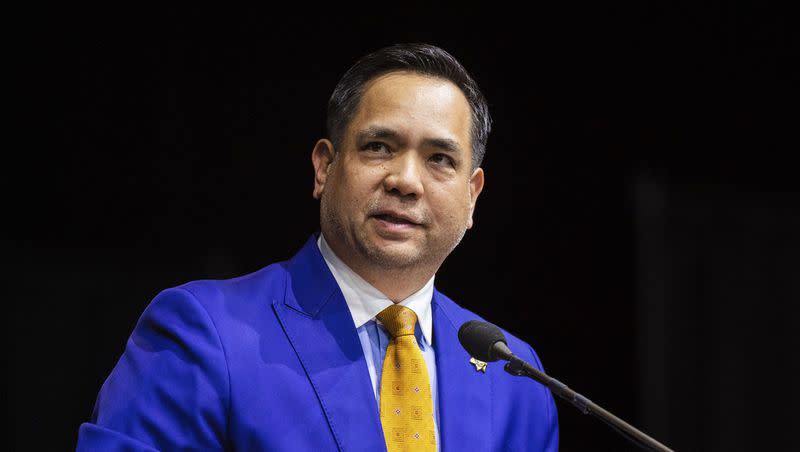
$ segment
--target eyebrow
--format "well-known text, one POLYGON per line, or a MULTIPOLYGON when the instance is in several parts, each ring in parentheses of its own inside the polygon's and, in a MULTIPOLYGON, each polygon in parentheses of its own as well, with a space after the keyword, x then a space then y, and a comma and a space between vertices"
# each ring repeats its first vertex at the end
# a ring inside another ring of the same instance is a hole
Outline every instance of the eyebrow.
POLYGON ((400 138, 399 134, 395 131, 391 129, 384 127, 375 126, 371 126, 357 133, 357 141, 362 141, 366 139, 398 139, 400 138))
MULTIPOLYGON (((371 126, 357 133, 357 141, 362 141, 366 139, 392 139, 402 141, 402 138, 399 133, 392 129, 378 126, 371 126)), ((423 144, 436 147, 446 152, 458 154, 461 152, 461 147, 456 140, 445 138, 428 138, 423 141, 423 144)))

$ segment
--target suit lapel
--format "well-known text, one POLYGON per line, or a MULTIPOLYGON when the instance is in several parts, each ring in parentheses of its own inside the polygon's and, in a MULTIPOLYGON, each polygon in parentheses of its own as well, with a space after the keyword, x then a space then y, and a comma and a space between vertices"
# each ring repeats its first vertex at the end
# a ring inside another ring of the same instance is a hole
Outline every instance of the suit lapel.
POLYGON ((469 362, 470 356, 459 343, 457 337, 458 328, 463 322, 452 303, 448 301, 436 290, 433 299, 433 331, 437 365, 441 445, 443 452, 454 452, 466 450, 490 450, 491 418, 491 382, 489 374, 480 372, 469 362))
POLYGON ((316 238, 312 237, 299 253, 287 263, 288 277, 285 299, 274 301, 273 307, 316 393, 327 418, 330 429, 340 450, 366 450, 373 451, 386 450, 378 410, 362 348, 348 307, 315 242, 316 238))

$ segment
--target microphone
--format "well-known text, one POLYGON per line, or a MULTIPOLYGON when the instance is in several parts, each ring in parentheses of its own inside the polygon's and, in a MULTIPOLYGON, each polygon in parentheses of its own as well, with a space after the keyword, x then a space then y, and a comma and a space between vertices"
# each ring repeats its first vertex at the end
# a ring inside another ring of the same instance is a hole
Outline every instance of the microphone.
POLYGON ((507 361, 504 370, 514 376, 526 376, 533 379, 549 388, 552 393, 569 402, 584 414, 591 414, 607 424, 623 436, 645 450, 651 450, 665 452, 673 452, 672 450, 650 437, 567 386, 514 355, 508 347, 504 333, 495 325, 477 320, 466 321, 458 330, 458 339, 464 349, 473 357, 485 362, 493 362, 501 359, 507 361))
POLYGON ((499 359, 510 360, 513 355, 507 346, 505 336, 499 328, 489 323, 476 320, 472 320, 463 324, 458 331, 458 339, 462 346, 469 352, 471 356, 485 362, 493 362, 499 359))

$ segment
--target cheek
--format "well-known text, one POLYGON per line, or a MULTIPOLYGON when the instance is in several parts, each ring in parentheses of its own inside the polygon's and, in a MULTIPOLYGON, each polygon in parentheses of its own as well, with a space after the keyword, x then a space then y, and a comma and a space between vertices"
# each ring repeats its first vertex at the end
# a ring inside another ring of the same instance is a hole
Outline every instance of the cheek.
POLYGON ((341 179, 337 190, 340 209, 352 215, 364 211, 366 203, 368 204, 374 192, 374 188, 367 177, 367 174, 359 174, 350 172, 341 179))
POLYGON ((439 190, 431 192, 431 202, 434 215, 447 224, 462 226, 460 225, 468 220, 470 215, 470 210, 469 206, 471 201, 468 190, 461 189, 457 190, 451 189, 449 190, 439 190))
POLYGON ((359 170, 354 170, 348 173, 345 180, 343 181, 347 191, 351 194, 353 198, 363 198, 372 194, 382 189, 382 185, 384 172, 374 168, 362 168, 359 170))

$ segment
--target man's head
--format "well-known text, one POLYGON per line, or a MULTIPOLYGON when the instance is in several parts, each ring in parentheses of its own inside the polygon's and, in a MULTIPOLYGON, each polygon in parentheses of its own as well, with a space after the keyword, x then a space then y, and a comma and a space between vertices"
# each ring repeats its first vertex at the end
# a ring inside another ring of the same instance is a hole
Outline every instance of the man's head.
MULTIPOLYGON (((476 165, 475 148, 483 149, 484 144, 475 145, 475 110, 464 90, 450 78, 414 67, 383 65, 384 55, 400 53, 413 60, 446 58, 447 66, 458 65, 460 82, 469 77, 460 65, 442 50, 427 46, 392 47, 364 58, 355 67, 362 67, 365 60, 377 62, 373 66, 390 69, 366 72, 351 69, 343 78, 363 78, 350 96, 341 94, 344 82, 340 82, 333 96, 342 98, 342 106, 332 107, 342 112, 338 120, 331 120, 334 138, 318 140, 312 154, 315 171, 314 197, 321 200, 321 229, 326 240, 341 259, 363 277, 386 293, 386 286, 397 282, 386 279, 403 275, 425 280, 430 278, 472 225, 472 216, 477 198, 483 187, 483 170, 476 165), (358 101, 350 106, 351 98, 358 101)), ((488 115, 477 87, 472 86, 469 91, 479 98, 485 127, 477 135, 488 133, 488 115)))
POLYGON ((354 115, 363 95, 366 83, 382 74, 398 71, 414 72, 448 80, 460 89, 468 101, 471 111, 472 165, 474 169, 481 165, 491 127, 491 121, 487 103, 477 84, 463 66, 451 55, 443 49, 427 44, 399 44, 378 50, 363 57, 354 64, 341 78, 329 99, 326 124, 328 136, 337 148, 341 141, 347 125, 354 115))

